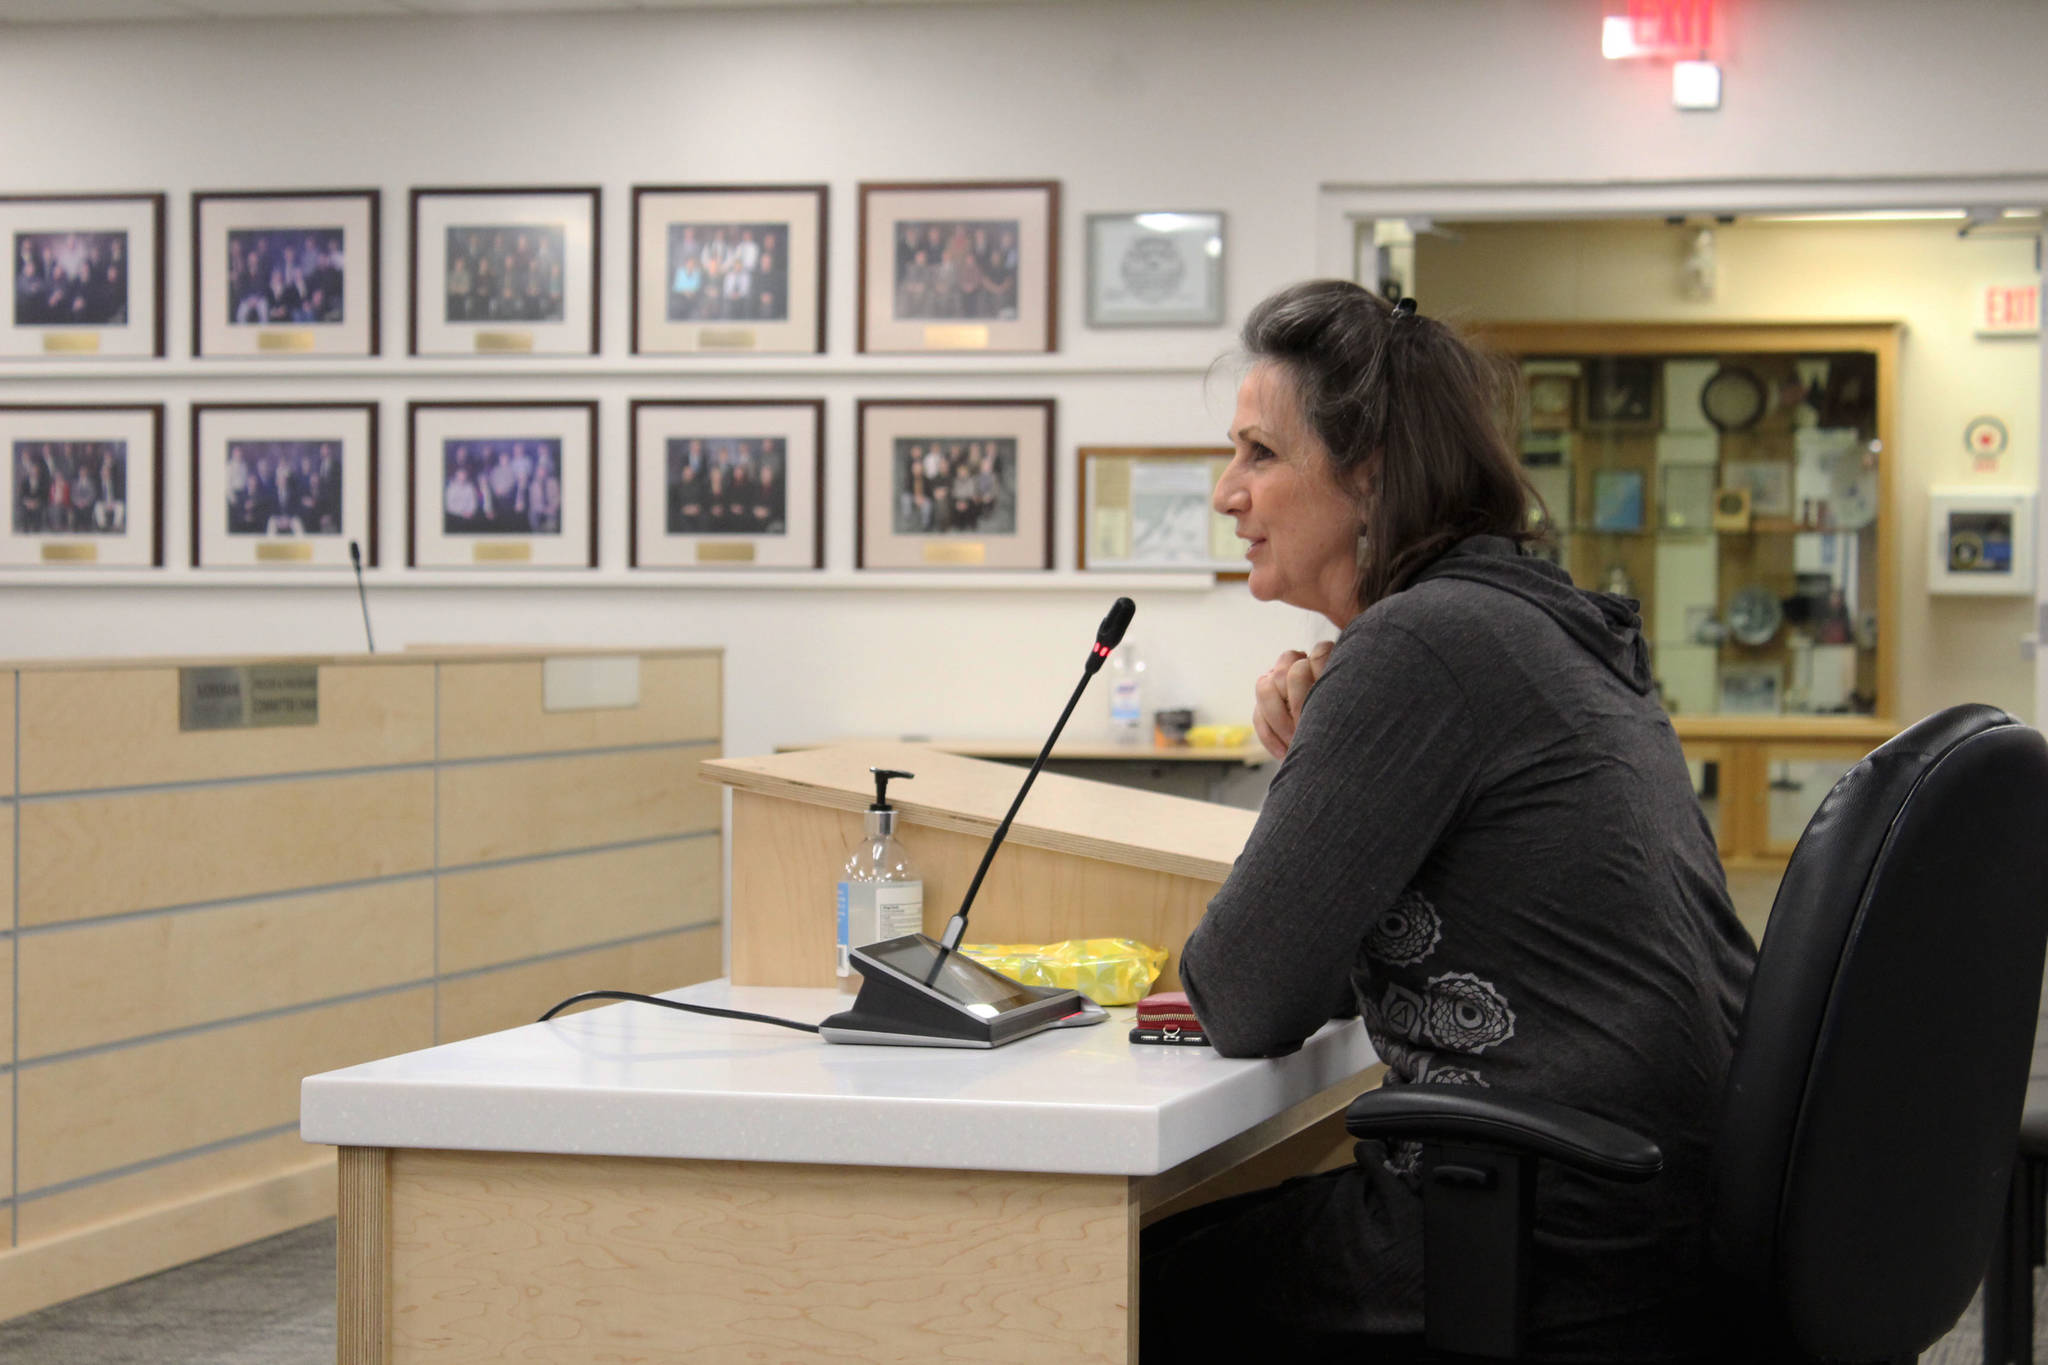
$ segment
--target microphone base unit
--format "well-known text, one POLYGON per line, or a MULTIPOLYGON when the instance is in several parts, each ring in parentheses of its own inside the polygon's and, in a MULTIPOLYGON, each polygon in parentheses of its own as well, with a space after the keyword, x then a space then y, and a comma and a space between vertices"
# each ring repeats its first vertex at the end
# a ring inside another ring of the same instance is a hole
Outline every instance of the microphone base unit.
POLYGON ((839 1044, 991 1049, 1052 1028, 1086 1026, 1108 1018, 1104 1010, 1073 989, 1028 986, 1008 978, 920 933, 848 950, 852 966, 862 974, 862 984, 852 1007, 820 1022, 820 1038, 839 1044))

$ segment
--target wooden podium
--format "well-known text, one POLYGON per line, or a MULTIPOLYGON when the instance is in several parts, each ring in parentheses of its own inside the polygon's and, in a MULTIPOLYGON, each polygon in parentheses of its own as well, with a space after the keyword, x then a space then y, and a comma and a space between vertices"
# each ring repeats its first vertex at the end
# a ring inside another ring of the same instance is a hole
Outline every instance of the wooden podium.
MULTIPOLYGON (((955 910, 1023 777, 1015 766, 966 758, 910 743, 867 742, 761 757, 706 760, 698 765, 705 778, 733 787, 732 848, 731 979, 735 985, 835 986, 834 887, 849 852, 863 836, 863 812, 873 799, 872 767, 913 772, 915 779, 892 781, 889 796, 899 813, 898 836, 925 879, 925 932, 937 938, 955 910)), ((1046 943, 1075 938, 1126 937, 1170 951, 1156 990, 1177 989, 1179 950, 1245 842, 1257 817, 1250 811, 1051 774, 1039 775, 971 908, 969 942, 1046 943)))

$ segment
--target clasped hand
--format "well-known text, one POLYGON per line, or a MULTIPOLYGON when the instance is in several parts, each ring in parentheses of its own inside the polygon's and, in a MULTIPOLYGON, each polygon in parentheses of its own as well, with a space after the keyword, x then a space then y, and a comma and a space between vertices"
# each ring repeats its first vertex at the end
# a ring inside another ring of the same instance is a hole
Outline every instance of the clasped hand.
POLYGON ((1295 733, 1301 709, 1310 691, 1325 670, 1333 642, 1325 641, 1317 644, 1308 652, 1290 650, 1283 653, 1272 667, 1255 683, 1254 730, 1263 746, 1276 758, 1284 757, 1295 733))

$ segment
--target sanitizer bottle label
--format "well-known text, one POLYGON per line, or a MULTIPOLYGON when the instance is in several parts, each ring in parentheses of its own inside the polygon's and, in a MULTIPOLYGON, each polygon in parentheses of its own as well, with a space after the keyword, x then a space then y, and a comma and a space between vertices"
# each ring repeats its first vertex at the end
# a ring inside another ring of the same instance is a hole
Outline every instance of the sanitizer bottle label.
POLYGON ((874 888, 877 941, 906 936, 920 932, 923 924, 923 898, 921 881, 878 883, 874 888))

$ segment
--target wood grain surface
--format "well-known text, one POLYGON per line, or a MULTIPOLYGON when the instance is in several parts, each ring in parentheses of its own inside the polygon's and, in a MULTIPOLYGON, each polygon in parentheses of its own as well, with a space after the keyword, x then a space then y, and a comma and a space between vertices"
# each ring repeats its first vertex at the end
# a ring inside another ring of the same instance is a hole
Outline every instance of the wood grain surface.
MULTIPOLYGON (((737 789, 732 802, 732 980, 743 985, 829 986, 835 984, 836 882, 848 851, 863 834, 862 816, 850 811, 737 789)), ((968 938, 974 942, 1050 943, 1072 938, 1126 937, 1167 950, 1170 954, 1154 990, 1178 989, 1177 953, 1217 889, 1217 882, 1007 841, 992 864, 971 911, 968 938)), ((987 847, 987 837, 926 826, 899 831, 924 880, 924 931, 936 937, 956 910, 987 847)))
MULTIPOLYGON (((0 1062, 11 1063, 16 1060, 14 1023, 15 975, 13 970, 18 941, 11 935, 0 938, 0 1062)), ((0 1076, 0 1090, 9 1085, 4 1076, 0 1076)))
POLYGON ((292 1122, 299 1112, 299 1082, 304 1076, 428 1046, 432 1035, 432 990, 426 987, 80 1056, 18 1072, 18 1180, 25 1193, 292 1122))
MULTIPOLYGON (((902 827, 940 829, 986 839, 994 832, 1023 780, 1013 766, 947 754, 913 744, 873 742, 760 757, 718 759, 701 765, 706 779, 752 793, 857 813, 873 801, 873 766, 913 771, 917 778, 891 785, 890 800, 900 809, 902 827)), ((1054 774, 1040 774, 1009 832, 1007 846, 1034 847, 1221 883, 1257 819, 1252 811, 1054 774)))
POLYGON ((447 768, 441 773, 439 799, 440 859, 443 868, 718 829, 722 822, 722 803, 716 788, 691 780, 697 762, 718 752, 715 744, 583 756, 531 758, 447 768))
POLYGON ((293 1130, 264 1138, 235 1143, 117 1176, 29 1199, 21 1207, 18 1227, 23 1243, 64 1236, 84 1228, 118 1221, 160 1207, 200 1200, 221 1189, 242 1187, 267 1179, 285 1176, 328 1158, 328 1148, 307 1145, 293 1130))
POLYGON ((19 675, 12 671, 0 672, 0 797, 14 794, 15 772, 16 695, 19 675))
POLYGON ((1124 1178, 398 1150, 391 1158, 392 1363, 398 1365, 517 1361, 553 1365, 613 1365, 625 1361, 1130 1362, 1135 1223, 1124 1178))
POLYGON ((457 973, 519 959, 637 936, 717 918, 722 897, 720 840, 707 836, 445 874, 440 878, 439 963, 443 973, 457 973))
POLYGON ((181 731, 179 670, 173 667, 24 672, 21 676, 21 784, 27 794, 431 762, 433 755, 433 667, 419 662, 409 667, 325 665, 319 668, 319 720, 313 725, 181 731))
POLYGON ((721 734, 721 656, 714 654, 640 655, 641 699, 637 706, 548 712, 544 707, 544 661, 445 663, 440 666, 440 757, 445 760, 666 743, 703 742, 721 734))
POLYGON ((214 1190, 187 1199, 141 1208, 120 1219, 89 1224, 61 1235, 0 1251, 0 1321, 296 1228, 332 1215, 335 1207, 333 1161, 326 1152, 309 1149, 307 1163, 292 1171, 214 1190))
POLYGON ((79 925, 28 936, 22 940, 21 1056, 27 1059, 429 979, 433 976, 434 887, 430 876, 420 876, 354 888, 79 925))
POLYGON ((337 1365, 385 1365, 391 1358, 389 1309, 391 1292, 389 1151, 375 1148, 342 1148, 337 1150, 337 1365))
POLYGON ((440 985, 439 1042, 447 1042, 531 1023, 556 1002, 587 990, 609 989, 651 994, 718 976, 722 954, 721 928, 715 924, 704 928, 460 977, 440 985))
POLYGON ((429 770, 276 781, 27 802, 21 809, 19 889, 22 924, 51 924, 166 906, 192 904, 427 871, 433 866, 433 775, 429 770))

